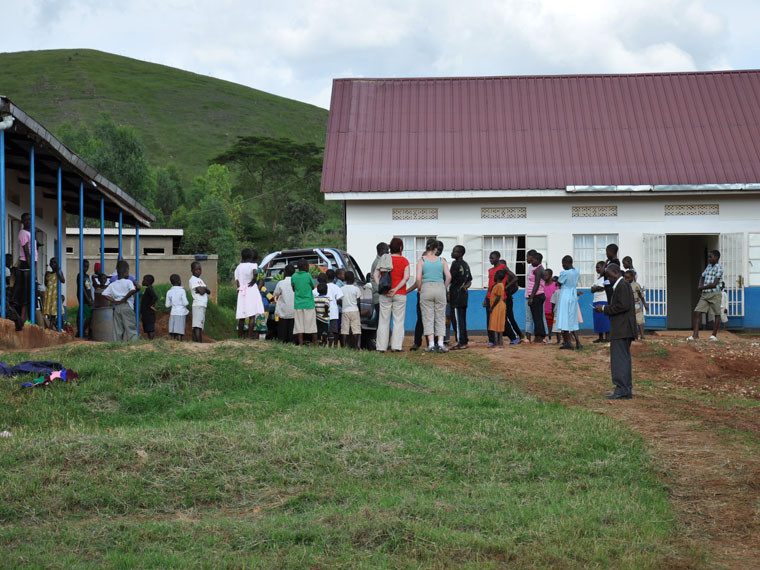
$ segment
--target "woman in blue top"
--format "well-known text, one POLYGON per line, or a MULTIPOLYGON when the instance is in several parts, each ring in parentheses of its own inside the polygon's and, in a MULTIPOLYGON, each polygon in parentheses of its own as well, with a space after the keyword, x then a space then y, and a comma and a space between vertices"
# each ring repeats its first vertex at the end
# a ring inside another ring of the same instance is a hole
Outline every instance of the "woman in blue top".
POLYGON ((437 255, 438 248, 442 249, 442 245, 437 239, 429 239, 426 245, 426 252, 418 262, 416 284, 419 289, 420 301, 423 324, 423 331, 428 340, 428 345, 424 352, 448 352, 444 345, 446 303, 447 305, 446 290, 451 279, 447 262, 437 255), (434 342, 437 335, 438 345, 434 342))
POLYGON ((573 258, 567 254, 562 260, 563 271, 559 275, 558 282, 561 286, 558 306, 556 310, 556 328, 562 332, 564 342, 560 349, 572 349, 573 347, 570 340, 571 334, 574 339, 576 344, 575 349, 582 349, 577 333, 579 328, 578 317, 578 309, 579 311, 577 292, 577 286, 579 278, 579 271, 573 267, 573 258))

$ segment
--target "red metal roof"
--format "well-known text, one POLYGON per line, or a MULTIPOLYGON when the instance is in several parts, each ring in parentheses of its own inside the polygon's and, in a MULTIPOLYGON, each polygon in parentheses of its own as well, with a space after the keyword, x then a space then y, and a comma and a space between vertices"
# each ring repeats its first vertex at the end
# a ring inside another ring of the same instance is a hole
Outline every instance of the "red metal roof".
POLYGON ((322 179, 322 192, 355 192, 428 190, 564 189, 568 185, 642 185, 760 183, 760 71, 659 74, 406 79, 340 79, 334 80, 322 179))

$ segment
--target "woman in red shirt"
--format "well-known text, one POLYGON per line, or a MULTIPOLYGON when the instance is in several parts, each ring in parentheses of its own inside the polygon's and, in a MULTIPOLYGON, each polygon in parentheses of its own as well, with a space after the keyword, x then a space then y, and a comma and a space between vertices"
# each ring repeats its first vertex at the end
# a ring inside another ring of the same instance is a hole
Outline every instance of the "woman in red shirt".
MULTIPOLYGON (((404 328, 406 305, 406 286, 410 276, 409 261, 402 255, 403 249, 403 240, 396 237, 390 241, 390 251, 393 268, 391 272, 391 289, 387 294, 379 296, 379 303, 380 307, 376 341, 377 352, 383 352, 387 351, 390 335, 391 315, 393 319, 393 330, 390 342, 392 352, 401 352, 404 338, 404 328)), ((374 275, 375 282, 379 284, 380 276, 380 270, 376 269, 374 275)))

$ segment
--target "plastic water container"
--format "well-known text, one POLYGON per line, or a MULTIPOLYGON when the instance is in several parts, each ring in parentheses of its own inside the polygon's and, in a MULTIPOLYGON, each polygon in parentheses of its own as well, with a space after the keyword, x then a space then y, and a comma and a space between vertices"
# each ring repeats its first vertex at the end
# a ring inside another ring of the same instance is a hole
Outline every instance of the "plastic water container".
POLYGON ((93 308, 92 312, 91 327, 93 340, 103 342, 114 342, 113 321, 113 309, 110 307, 102 307, 98 308, 93 308))

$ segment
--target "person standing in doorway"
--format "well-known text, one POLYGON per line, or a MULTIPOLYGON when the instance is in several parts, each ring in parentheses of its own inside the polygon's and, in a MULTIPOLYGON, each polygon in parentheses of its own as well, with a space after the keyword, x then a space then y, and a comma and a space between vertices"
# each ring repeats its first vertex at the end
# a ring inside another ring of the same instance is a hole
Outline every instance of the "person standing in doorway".
POLYGON ((615 264, 609 264, 605 272, 606 277, 612 284, 613 295, 608 305, 599 305, 593 308, 596 312, 601 312, 610 317, 611 330, 610 335, 610 355, 611 373, 614 390, 605 397, 611 399, 631 399, 633 390, 632 381, 632 373, 631 344, 636 335, 635 306, 633 292, 630 286, 622 276, 620 267, 615 264))
MULTIPOLYGON (((29 319, 30 311, 30 299, 31 291, 36 289, 36 278, 31 273, 31 256, 34 255, 35 264, 38 260, 36 240, 33 240, 31 234, 31 217, 29 213, 24 213, 21 218, 22 228, 18 233, 19 258, 15 274, 16 276, 13 293, 13 303, 17 308, 22 320, 25 321, 29 319)), ((36 310, 36 307, 31 307, 32 311, 36 310)))
POLYGON ((712 334, 709 339, 715 342, 720 326, 721 305, 722 297, 720 286, 723 277, 723 269, 719 262, 721 253, 717 250, 713 250, 708 255, 708 265, 701 275, 697 289, 700 291, 700 298, 694 310, 693 329, 693 335, 687 338, 688 341, 698 340, 702 314, 705 313, 712 313, 715 318, 712 334))
POLYGON ((463 258, 466 251, 464 246, 456 245, 452 251, 453 261, 450 268, 451 282, 449 291, 451 312, 451 321, 457 344, 453 346, 452 350, 467 349, 469 340, 468 336, 466 318, 468 303, 468 290, 472 283, 472 277, 468 263, 463 258))

